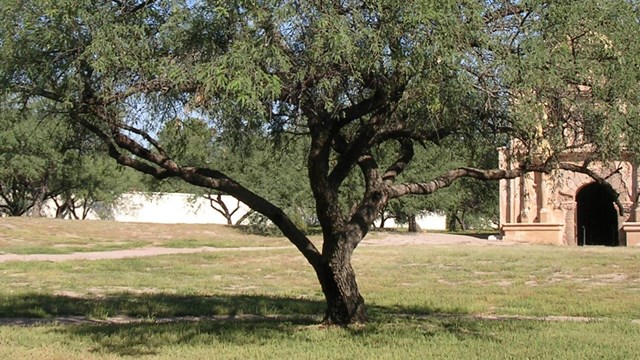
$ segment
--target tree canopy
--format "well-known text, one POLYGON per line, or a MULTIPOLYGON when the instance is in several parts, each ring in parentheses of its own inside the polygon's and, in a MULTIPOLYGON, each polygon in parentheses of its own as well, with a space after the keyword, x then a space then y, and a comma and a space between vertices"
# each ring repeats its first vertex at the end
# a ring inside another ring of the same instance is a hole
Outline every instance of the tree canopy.
POLYGON ((556 155, 568 147, 588 146, 603 158, 619 151, 624 127, 637 124, 639 31, 636 0, 522 1, 518 0, 408 1, 401 4, 390 0, 293 1, 289 0, 118 0, 99 2, 84 0, 27 0, 0 4, 0 81, 5 97, 17 108, 46 98, 49 108, 98 135, 118 162, 160 179, 176 177, 193 185, 230 194, 271 220, 314 267, 327 302, 326 322, 342 324, 366 320, 365 307, 349 260, 380 211, 390 200, 409 195, 429 195, 463 177, 487 180, 518 177, 526 172, 563 168, 593 174, 586 164, 561 163, 556 155), (304 155, 308 179, 324 238, 320 250, 294 223, 283 210, 211 163, 205 166, 178 160, 155 137, 167 121, 197 117, 226 139, 240 139, 251 134, 262 134, 275 141, 294 136, 305 137, 308 145, 304 155), (502 134, 518 140, 520 151, 519 166, 509 170, 477 168, 456 165, 437 175, 402 183, 399 176, 413 163, 420 163, 415 146, 438 147, 454 140, 469 148, 495 144, 502 134), (363 187, 357 199, 341 189, 355 182, 363 187), (381 146, 393 148, 391 160, 376 156, 381 146))
POLYGON ((107 205, 115 200, 118 195, 134 186, 134 172, 117 164, 104 153, 103 147, 90 139, 95 136, 74 128, 57 114, 47 113, 37 108, 20 110, 6 108, 0 114, 0 157, 4 166, 0 169, 0 212, 10 216, 20 216, 29 213, 33 216, 40 216, 45 201, 50 201, 56 206, 56 217, 84 218, 97 202, 107 205))

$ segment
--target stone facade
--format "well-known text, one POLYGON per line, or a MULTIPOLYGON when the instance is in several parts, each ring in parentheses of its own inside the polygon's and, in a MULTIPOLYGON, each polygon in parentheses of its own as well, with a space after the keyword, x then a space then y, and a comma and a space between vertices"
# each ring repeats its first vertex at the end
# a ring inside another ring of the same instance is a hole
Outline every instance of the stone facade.
MULTIPOLYGON (((505 239, 520 242, 563 245, 579 245, 640 246, 640 211, 637 205, 639 180, 638 166, 624 156, 620 161, 591 163, 589 168, 605 180, 612 188, 597 183, 589 175, 562 170, 557 170, 549 174, 537 173, 529 173, 519 178, 500 181, 500 231, 505 239)), ((511 169, 518 165, 511 159, 510 148, 499 148, 500 168, 511 169)), ((580 163, 586 159, 587 152, 574 151, 562 155, 562 161, 580 163)))

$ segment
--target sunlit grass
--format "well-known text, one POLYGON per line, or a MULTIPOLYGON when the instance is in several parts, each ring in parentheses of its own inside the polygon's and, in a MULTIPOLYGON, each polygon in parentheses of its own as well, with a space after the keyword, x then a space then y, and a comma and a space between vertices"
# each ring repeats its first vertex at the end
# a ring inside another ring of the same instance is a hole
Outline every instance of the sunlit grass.
POLYGON ((229 248, 255 246, 260 247, 289 245, 287 240, 281 237, 265 237, 245 234, 235 229, 226 226, 207 224, 161 224, 139 223, 120 223, 109 221, 80 221, 38 218, 7 217, 0 219, 0 253, 25 254, 66 254, 76 252, 85 252, 118 250, 152 246, 160 247, 191 248, 207 246, 229 248))
MULTIPOLYGON (((292 246, 286 249, 238 250, 229 247, 220 252, 114 260, 47 262, 0 262, 0 323, 0 358, 96 359, 135 358, 165 359, 330 358, 370 359, 421 358, 450 359, 576 359, 581 358, 632 359, 640 352, 640 280, 640 248, 586 248, 520 245, 508 246, 403 245, 359 247, 354 255, 353 263, 371 320, 368 324, 341 328, 326 328, 317 325, 323 315, 324 299, 310 266, 292 246), (72 315, 91 322, 76 325, 51 323, 23 326, 36 320, 50 320, 72 315), (129 319, 136 322, 112 323, 117 318, 129 319), (556 317, 557 321, 541 321, 546 316, 556 317)), ((165 239, 167 244, 199 246, 199 240, 191 234, 177 240, 165 239)), ((275 239, 256 237, 246 241, 259 246, 275 239)), ((229 228, 229 238, 244 236, 229 228)), ((46 249, 47 240, 33 240, 46 249)), ((52 240, 52 244, 67 241, 62 238, 52 240)), ((107 237, 95 246, 108 244, 107 237)))

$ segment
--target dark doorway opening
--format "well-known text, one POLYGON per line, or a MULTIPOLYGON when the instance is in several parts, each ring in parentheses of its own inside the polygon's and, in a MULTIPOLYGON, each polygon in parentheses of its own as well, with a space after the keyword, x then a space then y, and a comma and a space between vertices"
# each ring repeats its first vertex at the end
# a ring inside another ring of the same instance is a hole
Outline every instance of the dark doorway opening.
POLYGON ((577 209, 577 241, 578 245, 594 245, 615 246, 619 245, 618 240, 618 223, 617 214, 614 205, 614 200, 611 195, 603 185, 596 183, 591 183, 580 190, 576 195, 577 209))

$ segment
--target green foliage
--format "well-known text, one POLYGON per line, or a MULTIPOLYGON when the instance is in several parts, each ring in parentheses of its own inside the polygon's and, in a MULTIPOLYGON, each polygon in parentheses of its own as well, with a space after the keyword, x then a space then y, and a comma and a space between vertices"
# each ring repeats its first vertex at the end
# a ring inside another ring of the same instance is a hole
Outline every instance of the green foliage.
POLYGON ((20 216, 47 200, 53 200, 58 206, 59 216, 85 217, 95 203, 100 202, 106 205, 112 202, 123 192, 129 190, 133 187, 138 176, 130 170, 117 165, 99 149, 95 148, 95 141, 89 136, 72 128, 70 124, 60 117, 44 111, 5 109, 0 119, 0 125, 3 130, 0 134, 0 154, 4 166, 0 170, 0 196, 3 200, 0 210, 7 215, 20 216))
POLYGON ((625 135, 630 136, 637 128, 638 80, 640 76, 640 59, 638 55, 638 38, 637 1, 569 1, 565 2, 531 2, 531 6, 539 16, 526 22, 518 33, 510 35, 517 46, 517 51, 505 56, 505 66, 502 75, 509 84, 513 98, 511 106, 511 114, 522 130, 522 138, 535 150, 536 144, 540 144, 542 138, 554 148, 565 146, 569 143, 575 147, 588 144, 593 148, 593 157, 605 159, 618 156, 623 147, 635 149, 635 141, 621 141, 625 135), (540 123, 540 111, 546 106, 547 116, 540 123))
MULTIPOLYGON (((165 151, 173 155, 173 159, 187 166, 208 167, 213 166, 255 192, 260 194, 284 210, 302 230, 316 222, 313 209, 313 203, 308 184, 305 180, 306 174, 306 166, 302 161, 307 144, 299 138, 281 137, 278 143, 273 144, 267 134, 249 133, 240 138, 229 138, 224 134, 220 134, 203 120, 191 118, 182 121, 177 119, 166 124, 158 134, 158 141, 165 151)), ((149 179, 150 187, 157 191, 177 191, 191 193, 200 196, 211 194, 204 189, 189 185, 177 179, 168 179, 160 181, 149 179)), ((262 234, 279 232, 269 220, 258 214, 252 214, 248 219, 252 230, 262 234)))
MULTIPOLYGON (((378 131, 401 129, 412 139, 425 138, 425 133, 437 131, 483 149, 494 139, 489 134, 504 132, 522 141, 531 160, 546 145, 560 151, 581 134, 603 158, 619 150, 621 133, 637 120, 639 59, 638 29, 634 1, 511 2, 507 1, 414 1, 400 6, 389 0, 332 2, 224 1, 153 1, 137 7, 131 2, 50 1, 32 0, 19 3, 4 2, 0 7, 1 21, 0 78, 4 92, 26 98, 48 98, 56 110, 82 116, 82 121, 103 128, 124 123, 157 133, 170 156, 181 164, 215 167, 288 210, 303 202, 308 210, 310 195, 297 196, 297 191, 288 191, 289 203, 277 190, 302 187, 286 181, 299 180, 298 172, 279 178, 280 186, 262 186, 272 174, 306 166, 303 144, 294 161, 265 166, 264 157, 272 157, 265 132, 309 134, 309 123, 316 116, 340 117, 384 93, 382 105, 372 101, 369 108, 337 132, 349 142, 369 127, 378 131), (91 109, 86 117, 82 109, 100 101, 106 110, 91 109), (97 120, 107 112, 113 120, 97 120), (255 156, 251 147, 257 147, 263 155, 255 156)), ((350 212, 360 200, 364 182, 355 163, 350 163, 350 177, 339 184, 343 212, 350 212)), ((411 200, 401 200, 403 208, 427 209, 446 202, 436 197, 418 205, 411 200)), ((473 164, 464 153, 455 160, 430 169, 445 170, 453 164, 473 164)), ((458 194, 484 192, 463 184, 458 194)), ((442 150, 415 150, 428 158, 442 150)), ((639 134, 630 126, 629 140, 639 134)), ((197 192, 186 185, 181 191, 197 192)), ((169 189, 184 187, 174 182, 169 189)), ((294 210, 309 218, 307 211, 294 210)), ((415 181, 429 179, 428 173, 415 181)))
POLYGON ((56 166, 63 161, 64 135, 67 131, 60 132, 61 123, 45 122, 38 119, 31 114, 5 108, 0 119, 0 126, 3 130, 0 134, 0 154, 3 165, 0 169, 0 195, 3 201, 0 209, 4 214, 16 216, 22 215, 30 209, 38 199, 42 200, 51 196, 48 187, 52 173, 56 170, 56 166))

